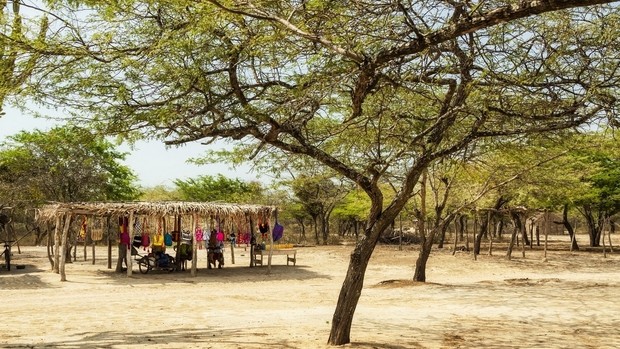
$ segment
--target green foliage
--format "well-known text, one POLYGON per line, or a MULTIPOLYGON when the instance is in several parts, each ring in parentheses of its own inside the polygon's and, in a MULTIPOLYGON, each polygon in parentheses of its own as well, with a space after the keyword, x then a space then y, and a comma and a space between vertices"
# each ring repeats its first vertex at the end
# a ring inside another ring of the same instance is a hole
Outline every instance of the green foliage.
POLYGON ((171 189, 167 187, 162 185, 158 185, 153 187, 141 188, 142 193, 140 197, 140 201, 177 201, 182 200, 182 197, 178 190, 171 189))
POLYGON ((3 114, 2 110, 6 99, 12 95, 18 95, 24 84, 31 75, 42 54, 36 50, 28 50, 23 47, 39 48, 44 44, 49 26, 48 18, 44 16, 40 19, 24 18, 21 12, 21 4, 17 1, 12 1, 11 7, 6 1, 0 1, 0 118, 3 114))
POLYGON ((292 180, 291 186, 298 203, 303 206, 307 214, 311 217, 323 217, 330 214, 335 206, 348 191, 348 188, 337 184, 333 178, 318 176, 310 176, 302 175, 292 180))
POLYGON ((210 176, 202 176, 185 180, 178 179, 174 181, 181 199, 191 201, 197 201, 210 202, 219 201, 235 203, 257 203, 262 199, 263 191, 262 185, 257 182, 245 182, 238 179, 231 179, 227 178, 222 175, 216 177, 210 176))
MULTIPOLYGON (((372 204, 367 218, 369 230, 357 246, 359 259, 354 259, 344 287, 357 287, 379 235, 391 224, 414 194, 421 176, 433 162, 464 154, 477 141, 483 152, 502 144, 525 144, 533 135, 580 127, 587 123, 614 123, 618 117, 619 51, 618 7, 610 5, 545 14, 559 9, 590 5, 588 1, 469 2, 436 0, 401 2, 383 0, 362 2, 292 1, 66 1, 54 0, 55 5, 81 5, 89 10, 83 19, 59 6, 57 16, 73 19, 62 23, 52 45, 72 48, 75 54, 50 56, 29 90, 38 101, 75 109, 77 120, 86 114, 92 126, 105 132, 132 137, 157 138, 171 145, 195 141, 208 143, 223 139, 232 143, 235 161, 277 158, 274 173, 303 156, 313 168, 294 191, 310 215, 330 212, 342 194, 328 178, 311 179, 325 169, 363 190, 372 204)), ((353 312, 335 317, 333 345, 347 340, 353 312)), ((480 187, 506 182, 512 163, 504 163, 506 171, 487 169, 488 175, 479 177, 480 187)), ((185 195, 215 199, 205 190, 189 190, 185 195)), ((181 185, 201 188, 200 183, 180 181, 181 185)), ((353 309, 357 300, 339 309, 353 309)), ((360 294, 356 288, 342 294, 360 294)))
POLYGON ((580 157, 592 170, 586 173, 579 179, 588 186, 589 190, 584 192, 573 198, 575 205, 595 207, 599 210, 604 211, 609 215, 613 215, 620 212, 620 147, 615 139, 607 137, 603 134, 591 135, 587 138, 599 145, 597 147, 587 148, 577 151, 575 155, 580 157))
POLYGON ((360 190, 353 190, 346 194, 342 200, 335 206, 332 216, 337 219, 346 220, 364 221, 367 217, 370 210, 371 203, 367 196, 360 190))
POLYGON ((24 200, 37 202, 50 201, 70 202, 75 201, 102 201, 111 200, 118 201, 134 199, 140 194, 134 183, 136 178, 129 168, 118 162, 126 157, 124 153, 117 152, 111 143, 87 130, 72 126, 56 127, 47 132, 37 131, 20 133, 11 137, 0 146, 0 184, 13 200, 24 200))

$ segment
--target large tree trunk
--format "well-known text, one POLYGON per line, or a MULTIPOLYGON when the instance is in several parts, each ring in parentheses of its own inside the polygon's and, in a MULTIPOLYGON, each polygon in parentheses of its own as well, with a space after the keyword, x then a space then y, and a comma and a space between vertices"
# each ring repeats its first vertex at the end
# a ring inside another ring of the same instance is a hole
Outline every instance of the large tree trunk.
POLYGON ((312 217, 313 221, 314 231, 315 239, 315 243, 316 245, 320 245, 319 232, 317 219, 317 215, 312 217))
POLYGON ((349 266, 339 296, 336 308, 333 317, 331 330, 328 343, 334 345, 342 345, 350 342, 350 333, 353 316, 361 294, 366 269, 371 255, 377 242, 365 238, 359 239, 354 250, 351 254, 349 266))
POLYGON ((428 234, 428 236, 422 236, 421 248, 418 257, 416 261, 413 280, 420 282, 425 282, 426 280, 425 269, 426 271, 426 265, 432 249, 432 242, 435 234, 435 230, 433 228, 428 234))
POLYGON ((438 244, 438 248, 442 249, 445 241, 446 234, 449 224, 444 224, 442 227, 441 231, 440 240, 438 244))
POLYGON ((596 247, 600 246, 601 234, 602 229, 606 216, 603 212, 599 210, 596 219, 592 208, 588 206, 584 206, 582 213, 584 215, 588 228, 588 232, 590 240, 590 247, 596 247))
POLYGON ((356 245, 350 257, 349 267, 341 288, 333 318, 328 344, 335 345, 342 345, 350 342, 350 333, 354 313, 362 291, 365 274, 369 260, 380 236, 396 218, 408 200, 408 195, 412 190, 419 177, 413 174, 406 186, 401 192, 402 196, 397 196, 389 207, 383 210, 383 194, 375 187, 371 197, 372 203, 363 237, 357 240, 356 245))
POLYGON ((420 282, 426 282, 426 276, 425 271, 427 262, 431 252, 434 238, 437 231, 440 230, 445 233, 445 231, 450 223, 454 217, 453 215, 449 215, 444 221, 443 223, 439 224, 440 223, 439 219, 436 219, 436 223, 432 229, 428 233, 428 235, 422 235, 421 249, 417 258, 415 267, 413 280, 420 282))
POLYGON ((571 240, 571 250, 579 250, 579 248, 577 242, 575 238, 575 233, 573 227, 568 218, 568 204, 564 204, 563 209, 563 213, 562 217, 563 217, 562 223, 565 228, 567 231, 571 240))

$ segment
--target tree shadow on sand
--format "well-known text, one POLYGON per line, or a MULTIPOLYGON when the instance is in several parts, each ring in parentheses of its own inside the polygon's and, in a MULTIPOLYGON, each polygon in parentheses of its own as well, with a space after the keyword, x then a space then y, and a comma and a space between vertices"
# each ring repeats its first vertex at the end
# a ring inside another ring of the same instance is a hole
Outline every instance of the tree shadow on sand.
MULTIPOLYGON (((99 277, 108 277, 110 282, 121 284, 154 284, 187 283, 193 284, 198 283, 220 283, 233 282, 288 281, 299 281, 315 279, 324 279, 331 280, 332 276, 311 270, 309 267, 299 265, 295 266, 276 265, 271 267, 271 273, 267 275, 267 267, 253 267, 241 266, 225 267, 222 269, 209 269, 203 268, 197 270, 196 276, 192 276, 190 270, 172 272, 156 270, 152 270, 146 274, 141 274, 135 267, 131 277, 127 277, 126 272, 118 273, 113 270, 98 270, 95 274, 99 277)), ((68 269, 67 276, 69 283, 71 280, 71 273, 68 269)))
POLYGON ((24 269, 18 269, 13 266, 10 271, 3 269, 0 272, 0 289, 8 290, 11 289, 39 289, 45 287, 53 287, 53 284, 42 280, 41 273, 48 272, 31 265, 24 265, 24 269))
MULTIPOLYGON (((7 343, 9 347, 39 348, 37 347, 70 349, 75 348, 109 348, 132 347, 165 347, 180 348, 189 346, 194 347, 214 348, 223 346, 245 348, 271 348, 286 349, 299 348, 296 344, 287 340, 275 341, 266 332, 256 332, 255 340, 240 342, 236 338, 237 329, 208 329, 180 329, 166 331, 156 330, 137 333, 129 333, 122 331, 86 332, 77 334, 71 339, 33 343, 29 342, 12 342, 7 343)), ((149 322, 145 321, 145 327, 149 322)))

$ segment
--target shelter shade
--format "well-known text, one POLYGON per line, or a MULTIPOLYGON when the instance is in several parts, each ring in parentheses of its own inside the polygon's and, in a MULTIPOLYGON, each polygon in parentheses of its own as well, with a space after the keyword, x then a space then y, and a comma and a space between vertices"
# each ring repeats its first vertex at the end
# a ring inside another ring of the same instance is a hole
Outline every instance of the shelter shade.
POLYGON ((182 215, 215 216, 235 221, 248 216, 255 221, 261 219, 266 220, 270 218, 275 210, 275 206, 204 202, 124 202, 120 203, 110 202, 83 202, 79 203, 54 203, 43 205, 38 211, 37 219, 40 221, 50 221, 58 217, 62 217, 70 213, 74 215, 90 215, 103 217, 112 216, 127 216, 131 213, 142 216, 177 216, 182 215))

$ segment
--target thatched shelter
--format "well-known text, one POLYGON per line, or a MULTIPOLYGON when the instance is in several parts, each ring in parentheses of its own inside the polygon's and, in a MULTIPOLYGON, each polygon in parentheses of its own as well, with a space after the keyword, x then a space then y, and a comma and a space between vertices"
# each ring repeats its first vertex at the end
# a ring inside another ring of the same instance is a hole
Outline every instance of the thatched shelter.
MULTIPOLYGON (((211 202, 76 202, 74 203, 53 203, 42 206, 37 213, 37 220, 41 222, 55 222, 56 227, 54 241, 55 248, 54 271, 61 274, 61 281, 66 281, 65 266, 65 257, 69 227, 72 219, 79 215, 94 217, 100 219, 114 217, 127 217, 130 223, 137 217, 149 217, 154 218, 173 217, 179 228, 182 220, 190 220, 190 226, 195 226, 202 219, 215 218, 219 221, 234 222, 237 227, 244 226, 253 234, 255 222, 270 222, 273 216, 277 219, 277 209, 273 206, 268 206, 211 202)), ((197 244, 196 237, 192 229, 193 242, 192 275, 196 275, 196 262, 197 244)), ((132 276, 132 258, 128 257, 127 275, 132 276)), ((133 224, 129 224, 129 237, 134 236, 133 224)), ((108 256, 110 256, 111 246, 110 238, 108 241, 108 256)), ((269 271, 271 263, 271 258, 269 258, 269 271)), ((249 265, 252 266, 252 259, 249 265)))

